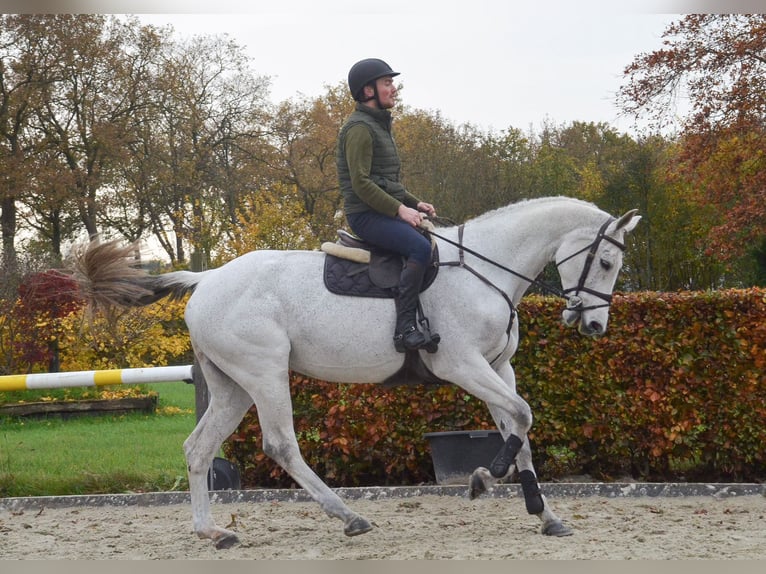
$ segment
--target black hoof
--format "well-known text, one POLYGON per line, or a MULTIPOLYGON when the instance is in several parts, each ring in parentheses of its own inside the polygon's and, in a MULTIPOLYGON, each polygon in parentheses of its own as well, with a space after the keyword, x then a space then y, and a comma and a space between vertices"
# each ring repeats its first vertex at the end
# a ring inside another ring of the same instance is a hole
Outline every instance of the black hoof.
POLYGON ((476 499, 487 491, 484 481, 478 473, 474 472, 471 476, 470 480, 469 489, 469 499, 472 500, 476 499))
POLYGON ((542 529, 541 531, 543 535, 550 536, 561 537, 570 536, 574 533, 572 529, 566 526, 560 521, 554 521, 543 525, 542 529))
POLYGON ((372 529, 372 525, 365 519, 361 517, 357 517, 346 525, 344 529, 344 534, 350 537, 360 535, 368 532, 372 529))
POLYGON ((234 534, 230 534, 218 539, 215 543, 215 547, 220 550, 224 549, 228 549, 238 544, 240 539, 234 534))

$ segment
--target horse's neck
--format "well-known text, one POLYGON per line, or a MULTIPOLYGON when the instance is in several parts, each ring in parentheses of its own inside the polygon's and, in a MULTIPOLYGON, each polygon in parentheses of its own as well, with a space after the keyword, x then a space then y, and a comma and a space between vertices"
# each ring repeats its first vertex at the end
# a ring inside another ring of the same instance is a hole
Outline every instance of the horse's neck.
MULTIPOLYGON (((596 211, 580 204, 562 202, 538 203, 532 202, 526 207, 502 209, 466 223, 464 233, 464 244, 492 260, 530 279, 536 278, 548 263, 554 259, 556 252, 567 234, 588 223, 590 217, 595 217, 596 211)), ((508 272, 491 265, 483 265, 487 275, 517 302, 530 286, 529 282, 521 280, 508 272)))

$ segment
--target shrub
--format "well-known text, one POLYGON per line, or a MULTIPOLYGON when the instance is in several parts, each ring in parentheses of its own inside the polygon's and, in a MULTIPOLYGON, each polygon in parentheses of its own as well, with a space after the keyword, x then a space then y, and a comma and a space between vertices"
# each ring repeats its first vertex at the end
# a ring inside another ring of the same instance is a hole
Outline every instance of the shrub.
POLYGON ((161 366, 172 364, 192 364, 193 358, 188 331, 183 319, 186 298, 177 301, 167 300, 149 306, 124 310, 114 317, 95 316, 90 320, 84 317, 83 312, 73 313, 62 319, 62 335, 59 341, 61 367, 62 371, 91 370, 161 366))
MULTIPOLYGON (((647 293, 614 295, 608 336, 589 340, 560 325, 561 300, 529 295, 520 306, 521 345, 513 360, 520 394, 529 402, 536 420, 530 434, 540 479, 552 480, 570 473, 587 473, 606 481, 626 475, 645 480, 762 480, 766 475, 766 386, 763 373, 766 362, 766 291, 759 289, 691 293, 647 293)), ((486 405, 455 387, 384 389, 374 385, 337 385, 293 375, 291 379, 296 433, 306 462, 333 486, 412 484, 434 481, 431 460, 423 434, 430 431, 493 428, 486 405)), ((293 487, 292 479, 262 453, 257 416, 253 408, 224 446, 227 455, 241 466, 244 486, 293 487)))
POLYGON ((548 300, 530 298, 526 303, 525 333, 516 364, 520 393, 527 397, 537 420, 530 435, 533 442, 546 448, 553 445, 575 451, 583 471, 607 478, 624 473, 643 479, 757 480, 765 476, 766 453, 761 446, 766 438, 766 387, 763 370, 766 353, 766 292, 760 289, 686 293, 644 293, 615 296, 608 335, 594 340, 572 337, 554 320, 556 313, 548 300))
POLYGON ((42 272, 28 273, 21 281, 18 288, 18 297, 0 300, 0 347, 4 365, 0 365, 0 373, 9 374, 39 370, 59 370, 58 340, 61 333, 60 319, 81 309, 83 304, 78 296, 75 283, 69 276, 53 270, 42 272))
MULTIPOLYGON (((0 374, 92 370, 161 366, 172 364, 189 364, 194 361, 190 340, 183 316, 185 301, 166 300, 154 305, 121 311, 108 318, 98 315, 88 319, 82 303, 77 296, 77 287, 70 276, 54 271, 31 274, 20 284, 18 297, 13 300, 0 299, 0 374)), ((84 391, 76 389, 0 393, 0 402, 15 402, 41 396, 53 398, 74 398, 95 395, 108 395, 113 392, 99 389, 84 391)))

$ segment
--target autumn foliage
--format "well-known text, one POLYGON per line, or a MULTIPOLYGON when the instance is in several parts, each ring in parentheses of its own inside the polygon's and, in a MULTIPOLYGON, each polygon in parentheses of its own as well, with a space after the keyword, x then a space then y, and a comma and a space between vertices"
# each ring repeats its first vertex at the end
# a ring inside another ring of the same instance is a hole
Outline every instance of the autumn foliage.
POLYGON ((70 277, 54 270, 30 273, 21 282, 18 288, 18 296, 14 298, 0 298, 0 347, 4 363, 20 372, 29 371, 40 365, 44 370, 57 370, 52 368, 58 361, 58 338, 61 333, 60 320, 83 307, 83 303, 79 297, 75 283, 70 277))
POLYGON ((626 112, 650 117, 662 124, 676 111, 676 102, 683 97, 690 109, 682 125, 677 172, 697 191, 700 204, 715 206, 722 219, 711 231, 707 247, 710 254, 726 262, 751 250, 756 242, 763 242, 766 223, 766 171, 764 163, 766 96, 763 79, 766 72, 766 16, 762 14, 687 14, 663 33, 663 48, 637 56, 625 70, 626 83, 621 90, 618 102, 626 112))
MULTIPOLYGON (((608 480, 628 476, 645 480, 762 480, 766 475, 766 379, 766 290, 755 289, 684 293, 642 293, 615 296, 608 336, 589 340, 560 325, 560 300, 531 296, 520 307, 522 342, 514 361, 520 394, 530 403, 536 420, 530 434, 539 476, 547 481, 569 474, 588 473, 595 478, 608 480)), ((435 480, 424 432, 494 428, 485 405, 456 387, 382 389, 373 385, 337 385, 294 375, 291 381, 297 436, 306 461, 333 486, 416 484, 435 480)), ((260 427, 253 409, 225 445, 227 456, 239 464, 245 487, 294 487, 292 479, 262 453, 260 427)))
POLYGON ((516 368, 521 392, 529 401, 537 420, 530 438, 544 451, 552 446, 574 452, 578 468, 597 476, 613 477, 625 474, 638 478, 666 480, 677 479, 721 480, 762 479, 766 474, 766 452, 762 447, 766 438, 766 290, 752 289, 686 293, 642 293, 617 296, 613 304, 608 336, 593 341, 573 336, 557 324, 555 306, 546 300, 532 299, 526 304, 526 332, 516 368))
POLYGON ((16 297, 0 297, 0 374, 14 374, 39 372, 91 370, 161 366, 171 364, 185 364, 193 361, 190 342, 183 315, 186 300, 173 301, 165 300, 152 306, 115 311, 109 318, 100 314, 89 318, 72 277, 59 271, 50 270, 30 274, 21 282, 16 297))

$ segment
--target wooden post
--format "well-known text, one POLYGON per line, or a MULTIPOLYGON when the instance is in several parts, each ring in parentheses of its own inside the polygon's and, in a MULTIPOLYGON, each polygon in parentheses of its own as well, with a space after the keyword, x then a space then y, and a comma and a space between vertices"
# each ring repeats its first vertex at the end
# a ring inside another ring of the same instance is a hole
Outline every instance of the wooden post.
MULTIPOLYGON (((193 366, 193 381, 195 388, 195 402, 196 420, 198 423, 209 405, 209 395, 207 385, 197 359, 195 355, 193 366)), ((203 254, 195 248, 190 257, 190 270, 194 272, 199 272, 204 270, 203 254)))
POLYGON ((192 379, 195 389, 195 404, 196 420, 198 423, 209 405, 209 396, 207 384, 196 357, 195 356, 192 372, 192 379))

